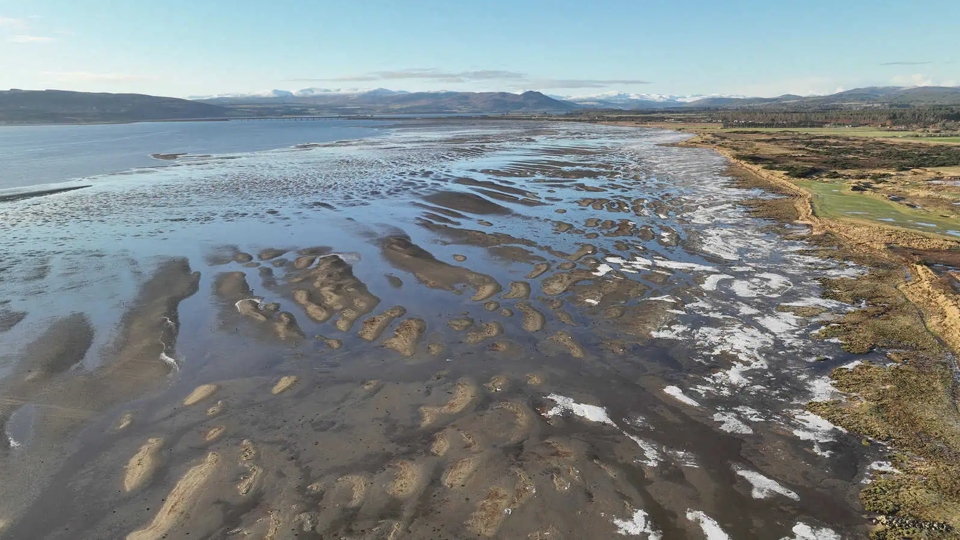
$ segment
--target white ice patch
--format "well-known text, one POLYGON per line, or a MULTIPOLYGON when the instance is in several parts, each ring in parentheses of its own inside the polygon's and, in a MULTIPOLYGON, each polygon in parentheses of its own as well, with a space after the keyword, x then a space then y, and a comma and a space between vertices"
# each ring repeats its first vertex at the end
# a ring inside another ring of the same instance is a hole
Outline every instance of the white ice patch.
POLYGON ((614 270, 609 264, 601 263, 592 274, 599 277, 604 275, 614 270))
POLYGON ((694 454, 690 452, 680 449, 665 449, 665 451, 680 467, 699 468, 699 465, 694 454))
POLYGON ((660 455, 655 446, 651 443, 628 433, 624 432, 625 435, 636 443, 640 447, 644 454, 643 459, 637 459, 636 461, 648 467, 657 467, 662 461, 660 455))
POLYGON ((587 304, 595 306, 599 304, 599 300, 598 300, 591 298, 585 298, 584 301, 587 304))
POLYGON ((840 395, 839 391, 833 386, 829 377, 824 376, 813 379, 810 383, 809 389, 811 394, 811 398, 809 401, 819 402, 823 401, 827 401, 838 398, 840 395))
POLYGON ((764 421, 764 418, 759 411, 750 407, 746 406, 738 406, 733 408, 738 412, 745 418, 753 422, 759 422, 764 421))
POLYGON ((675 386, 668 386, 663 389, 663 392, 684 404, 689 405, 695 407, 700 407, 699 403, 691 398, 685 395, 682 390, 675 386))
POLYGON ((730 540, 730 538, 723 530, 716 521, 701 511, 688 510, 686 514, 687 519, 696 523, 700 526, 707 540, 730 540))
POLYGON ((714 421, 720 423, 719 429, 728 433, 743 434, 752 434, 753 432, 752 428, 743 422, 732 413, 726 412, 716 412, 713 417, 714 421))
POLYGON ((891 462, 887 461, 876 461, 867 466, 865 477, 861 483, 868 484, 872 482, 877 473, 884 474, 898 474, 901 472, 893 466, 891 462))
POLYGON ((725 274, 714 274, 707 276, 701 288, 706 291, 716 291, 718 287, 719 281, 726 279, 733 279, 733 276, 725 274))
POLYGON ((765 499, 773 497, 775 495, 780 495, 799 502, 799 496, 794 492, 784 487, 775 481, 757 472, 735 467, 734 470, 736 474, 746 479, 752 486, 751 496, 756 499, 765 499))
POLYGON ((795 534, 791 537, 785 537, 780 540, 841 540, 841 536, 837 533, 829 528, 817 528, 798 522, 791 531, 795 534))
POLYGON ((793 286, 792 282, 784 276, 768 272, 762 272, 747 280, 737 280, 732 284, 731 289, 739 296, 745 298, 754 298, 759 296, 772 297, 777 297, 782 295, 793 286))
POLYGON ((623 520, 614 518, 612 523, 617 527, 619 535, 626 535, 635 536, 646 535, 648 540, 659 540, 662 538, 661 533, 654 528, 648 514, 642 510, 636 510, 630 519, 623 520))
POLYGON ((544 414, 548 417, 563 414, 567 412, 594 422, 611 425, 615 425, 608 415, 605 409, 599 406, 576 403, 573 399, 555 394, 551 394, 546 397, 554 401, 558 404, 544 414))
POLYGON ((833 431, 838 431, 843 432, 843 429, 816 415, 808 411, 798 410, 794 412, 794 418, 801 427, 794 429, 793 434, 802 440, 807 441, 812 441, 814 444, 814 450, 817 454, 828 458, 832 453, 822 449, 821 444, 834 441, 833 431))
POLYGON ((781 337, 789 338, 797 328, 797 317, 789 313, 781 313, 777 315, 766 315, 756 318, 756 322, 781 337))

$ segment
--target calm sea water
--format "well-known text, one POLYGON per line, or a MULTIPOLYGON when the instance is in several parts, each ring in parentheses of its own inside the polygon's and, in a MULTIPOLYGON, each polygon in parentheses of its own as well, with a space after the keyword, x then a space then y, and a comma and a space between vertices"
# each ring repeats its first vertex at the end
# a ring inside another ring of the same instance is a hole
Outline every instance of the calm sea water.
POLYGON ((151 154, 188 153, 193 154, 227 154, 268 150, 308 143, 319 143, 373 136, 382 131, 386 123, 382 121, 350 121, 344 120, 298 121, 267 120, 269 121, 177 122, 68 126, 0 126, 0 191, 5 190, 65 182, 85 177, 114 173, 134 168, 161 166, 170 163, 152 158, 151 154))

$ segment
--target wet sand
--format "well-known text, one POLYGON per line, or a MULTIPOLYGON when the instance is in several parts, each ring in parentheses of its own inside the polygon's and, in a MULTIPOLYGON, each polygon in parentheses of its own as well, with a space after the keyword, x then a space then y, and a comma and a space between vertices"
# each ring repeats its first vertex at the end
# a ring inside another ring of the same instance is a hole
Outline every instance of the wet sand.
POLYGON ((880 350, 856 356, 811 335, 853 307, 821 296, 820 278, 860 275, 856 266, 814 256, 799 227, 790 240, 737 204, 757 192, 733 187, 723 158, 707 150, 662 146, 683 136, 662 131, 564 124, 437 123, 401 125, 394 136, 186 165, 155 173, 168 176, 120 190, 94 187, 52 199, 12 202, 25 220, 8 231, 17 255, 0 290, 0 316, 10 340, 0 406, 6 436, 0 459, 0 538, 614 538, 859 538, 869 530, 857 493, 877 474, 882 452, 806 410, 806 402, 833 398, 828 371, 858 359, 883 357, 880 350), (89 222, 66 239, 53 230, 58 220, 89 222), (44 256, 54 261, 43 279, 30 279, 44 256), (72 248, 58 259, 50 257, 67 240, 72 248))

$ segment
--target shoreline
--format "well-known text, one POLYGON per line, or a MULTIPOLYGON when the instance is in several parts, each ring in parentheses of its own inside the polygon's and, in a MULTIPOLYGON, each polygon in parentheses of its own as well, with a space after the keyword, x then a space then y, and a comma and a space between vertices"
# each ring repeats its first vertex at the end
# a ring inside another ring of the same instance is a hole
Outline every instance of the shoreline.
POLYGON ((865 281, 876 279, 883 284, 869 291, 860 290, 858 280, 832 284, 836 290, 824 285, 823 297, 858 300, 861 304, 853 314, 852 327, 836 332, 822 332, 814 338, 838 337, 849 352, 868 352, 858 342, 858 326, 867 324, 866 319, 876 315, 875 305, 889 299, 889 293, 901 295, 907 302, 901 311, 917 310, 924 330, 946 345, 945 349, 921 348, 908 354, 888 353, 891 362, 883 367, 865 363, 853 368, 835 368, 830 375, 833 385, 845 395, 841 401, 807 403, 807 409, 864 438, 864 445, 887 445, 899 474, 865 485, 860 497, 866 511, 873 514, 872 538, 954 538, 960 526, 960 513, 956 510, 959 493, 945 482, 946 478, 955 478, 958 471, 951 461, 960 451, 956 418, 929 418, 941 412, 956 415, 960 370, 956 360, 960 355, 960 297, 927 264, 907 251, 939 252, 960 250, 960 243, 898 228, 818 216, 812 193, 788 179, 787 174, 739 159, 735 152, 695 126, 648 126, 695 135, 675 146, 711 149, 726 158, 732 169, 751 178, 743 180, 749 185, 790 200, 790 211, 784 212, 783 205, 744 201, 758 216, 784 224, 801 224, 809 227, 808 241, 826 244, 838 251, 819 255, 832 258, 851 258, 870 269, 865 281), (884 389, 890 385, 910 385, 909 391, 884 389), (886 407, 901 408, 905 411, 875 411, 886 407))

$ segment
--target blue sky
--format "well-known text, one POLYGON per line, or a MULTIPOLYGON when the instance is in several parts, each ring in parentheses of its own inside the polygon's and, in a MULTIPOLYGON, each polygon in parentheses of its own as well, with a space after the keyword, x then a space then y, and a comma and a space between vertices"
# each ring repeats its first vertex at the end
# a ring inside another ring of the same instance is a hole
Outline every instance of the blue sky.
POLYGON ((642 93, 778 95, 784 93, 825 93, 867 85, 960 85, 960 0, 809 0, 791 3, 766 0, 607 1, 487 0, 228 1, 0 0, 0 88, 54 88, 90 91, 128 91, 177 96, 306 88, 385 88, 411 90, 538 90, 559 95, 585 95, 617 90, 642 93))

